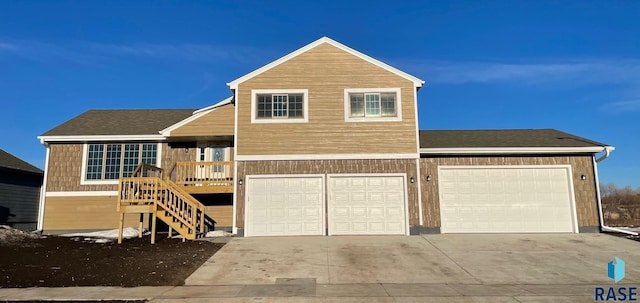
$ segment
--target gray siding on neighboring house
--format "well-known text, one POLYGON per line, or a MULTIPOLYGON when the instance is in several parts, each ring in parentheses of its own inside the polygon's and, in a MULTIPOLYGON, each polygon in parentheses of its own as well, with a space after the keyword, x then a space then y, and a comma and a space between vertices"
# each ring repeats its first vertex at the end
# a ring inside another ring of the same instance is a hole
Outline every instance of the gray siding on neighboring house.
POLYGON ((4 169, 0 169, 0 225, 7 225, 22 230, 31 231, 36 229, 38 214, 40 191, 43 177, 42 174, 19 171, 20 170, 4 169))

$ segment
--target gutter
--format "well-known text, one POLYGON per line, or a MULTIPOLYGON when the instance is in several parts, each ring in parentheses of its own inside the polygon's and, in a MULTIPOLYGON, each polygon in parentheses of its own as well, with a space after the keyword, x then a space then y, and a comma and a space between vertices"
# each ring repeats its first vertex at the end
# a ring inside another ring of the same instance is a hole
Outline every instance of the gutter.
POLYGON ((600 224, 601 231, 610 231, 628 234, 631 235, 638 236, 638 233, 622 229, 611 227, 604 225, 604 221, 600 190, 597 164, 603 161, 609 157, 611 152, 615 148, 611 146, 605 146, 604 149, 605 154, 597 159, 596 159, 594 154, 593 160, 594 174, 595 175, 596 191, 600 224))

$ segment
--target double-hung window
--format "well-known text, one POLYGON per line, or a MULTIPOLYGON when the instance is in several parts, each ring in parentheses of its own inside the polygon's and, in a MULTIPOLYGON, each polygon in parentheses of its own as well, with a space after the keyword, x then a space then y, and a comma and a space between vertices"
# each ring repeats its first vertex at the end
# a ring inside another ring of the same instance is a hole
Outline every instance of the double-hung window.
POLYGON ((106 144, 100 143, 98 144, 87 144, 86 149, 86 157, 84 165, 84 181, 93 181, 116 180, 122 177, 130 177, 134 170, 140 163, 144 163, 152 165, 157 165, 158 155, 158 143, 142 143, 106 144))
POLYGON ((308 90, 295 90, 285 89, 283 90, 252 90, 252 123, 285 123, 308 122, 308 90))
POLYGON ((345 121, 401 121, 400 93, 400 89, 345 89, 345 121))

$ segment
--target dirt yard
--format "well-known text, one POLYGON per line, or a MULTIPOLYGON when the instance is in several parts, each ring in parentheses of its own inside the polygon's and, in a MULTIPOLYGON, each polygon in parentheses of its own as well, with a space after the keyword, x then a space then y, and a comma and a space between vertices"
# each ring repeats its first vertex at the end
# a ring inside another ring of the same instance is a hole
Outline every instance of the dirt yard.
POLYGON ((187 277, 224 245, 205 241, 188 241, 183 243, 180 239, 167 239, 160 236, 156 244, 151 246, 149 236, 124 240, 123 244, 109 243, 94 243, 81 237, 71 238, 50 236, 42 238, 24 233, 0 237, 0 287, 51 287, 74 286, 118 286, 129 287, 140 286, 181 285, 187 277))

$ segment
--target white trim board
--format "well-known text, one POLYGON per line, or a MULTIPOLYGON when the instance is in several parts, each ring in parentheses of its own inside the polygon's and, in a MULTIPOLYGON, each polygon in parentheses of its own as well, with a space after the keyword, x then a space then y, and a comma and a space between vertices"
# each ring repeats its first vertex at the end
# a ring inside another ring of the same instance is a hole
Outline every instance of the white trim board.
POLYGON ((418 78, 375 59, 338 42, 327 37, 323 37, 319 39, 266 65, 252 72, 232 81, 226 84, 233 90, 237 90, 239 84, 244 82, 277 66, 284 63, 297 56, 324 43, 329 44, 348 53, 368 62, 408 80, 413 82, 415 87, 421 87, 424 83, 424 81, 418 78))
POLYGON ((468 148, 420 148, 420 153, 423 154, 549 154, 572 153, 595 153, 604 151, 606 147, 602 146, 596 146, 592 147, 490 147, 468 148))
POLYGON ((43 230, 44 218, 46 199, 45 200, 46 194, 47 185, 50 155, 50 147, 45 144, 46 152, 45 167, 43 179, 43 183, 41 187, 40 195, 39 200, 39 206, 37 226, 37 230, 43 230))
POLYGON ((88 196, 86 197, 93 196, 118 196, 118 191, 62 191, 58 192, 46 192, 45 195, 47 197, 77 197, 88 196))
POLYGON ((420 154, 408 153, 398 154, 390 153, 388 154, 302 154, 280 155, 236 155, 235 160, 238 161, 250 161, 287 160, 348 160, 385 159, 418 159, 420 154))
POLYGON ((159 134, 150 134, 148 135, 84 135, 62 136, 38 136, 37 138, 41 140, 41 142, 74 142, 78 141, 82 142, 101 141, 154 141, 165 140, 166 138, 159 134))

